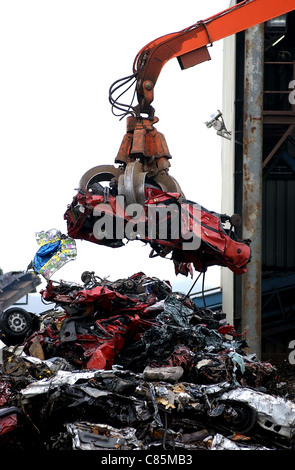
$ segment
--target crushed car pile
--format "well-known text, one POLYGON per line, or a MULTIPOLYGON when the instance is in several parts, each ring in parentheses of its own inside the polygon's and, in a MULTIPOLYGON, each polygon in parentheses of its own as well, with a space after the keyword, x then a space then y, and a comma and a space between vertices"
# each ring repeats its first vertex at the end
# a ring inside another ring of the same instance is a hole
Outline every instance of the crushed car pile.
POLYGON ((271 449, 294 449, 295 404, 291 399, 269 392, 275 389, 277 374, 276 368, 269 363, 258 361, 255 356, 247 354, 247 341, 227 321, 225 313, 195 306, 189 296, 173 292, 169 283, 140 273, 114 282, 99 278, 92 273, 84 272, 81 285, 62 282, 49 281, 41 294, 45 302, 55 303, 55 308, 40 314, 35 330, 19 344, 11 346, 2 333, 2 339, 6 345, 1 352, 0 401, 0 449, 81 450, 141 450, 162 449, 166 450, 271 449))

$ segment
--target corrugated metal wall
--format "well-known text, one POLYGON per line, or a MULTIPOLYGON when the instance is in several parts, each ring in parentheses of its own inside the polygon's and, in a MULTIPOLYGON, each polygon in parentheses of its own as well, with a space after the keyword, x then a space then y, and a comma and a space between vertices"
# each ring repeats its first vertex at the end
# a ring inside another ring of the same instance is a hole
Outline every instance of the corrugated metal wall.
POLYGON ((280 179, 268 178, 264 180, 263 189, 263 240, 262 265, 264 271, 273 270, 275 271, 280 269, 289 270, 295 269, 295 179, 280 179))

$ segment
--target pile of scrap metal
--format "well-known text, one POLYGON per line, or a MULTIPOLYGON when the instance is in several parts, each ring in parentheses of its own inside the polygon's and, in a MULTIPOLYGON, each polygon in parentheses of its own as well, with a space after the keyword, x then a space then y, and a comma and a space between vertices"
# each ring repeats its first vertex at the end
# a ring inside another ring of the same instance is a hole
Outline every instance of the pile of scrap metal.
POLYGON ((168 282, 149 277, 142 273, 113 282, 96 277, 93 273, 86 272, 82 274, 83 285, 49 281, 46 288, 41 292, 43 299, 55 303, 57 307, 39 317, 39 327, 21 345, 4 347, 1 357, 0 398, 0 449, 10 448, 58 450, 127 450, 174 449, 188 450, 292 448, 295 419, 295 402, 268 392, 276 380, 276 370, 270 363, 258 361, 254 356, 246 354, 247 342, 227 321, 224 312, 197 307, 186 295, 173 292, 168 282))

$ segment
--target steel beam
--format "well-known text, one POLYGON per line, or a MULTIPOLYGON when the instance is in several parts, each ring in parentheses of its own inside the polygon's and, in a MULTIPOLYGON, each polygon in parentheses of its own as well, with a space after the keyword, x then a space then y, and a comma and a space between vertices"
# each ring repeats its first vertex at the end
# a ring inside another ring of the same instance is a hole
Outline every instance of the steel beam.
POLYGON ((251 354, 255 353, 259 359, 261 355, 261 270, 262 236, 262 179, 263 143, 263 80, 264 58, 264 25, 260 24, 245 31, 245 68, 244 91, 244 119, 243 142, 243 239, 252 239, 252 259, 247 273, 243 275, 242 282, 242 329, 246 332, 251 354))
POLYGON ((263 169, 275 154, 280 147, 287 138, 287 137, 293 133, 295 126, 294 124, 293 124, 289 126, 281 138, 263 162, 263 169))

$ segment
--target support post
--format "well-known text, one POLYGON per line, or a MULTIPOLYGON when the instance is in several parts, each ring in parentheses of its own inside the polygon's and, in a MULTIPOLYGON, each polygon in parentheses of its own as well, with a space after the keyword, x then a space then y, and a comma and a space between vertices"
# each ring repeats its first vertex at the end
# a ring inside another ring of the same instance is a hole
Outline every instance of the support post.
POLYGON ((259 360, 261 356, 261 264, 262 242, 262 173, 263 151, 263 80, 264 58, 264 24, 259 24, 245 31, 245 71, 244 94, 244 121, 243 144, 243 238, 252 240, 251 246, 252 250, 252 259, 247 273, 243 275, 242 284, 242 330, 247 332, 247 339, 249 344, 250 352, 256 354, 259 360))

